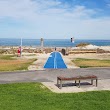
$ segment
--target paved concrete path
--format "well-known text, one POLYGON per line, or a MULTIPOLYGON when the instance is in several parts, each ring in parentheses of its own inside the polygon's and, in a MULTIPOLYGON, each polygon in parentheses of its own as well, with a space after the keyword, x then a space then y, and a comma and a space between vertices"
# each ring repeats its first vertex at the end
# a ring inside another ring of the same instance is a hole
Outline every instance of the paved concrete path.
POLYGON ((48 58, 47 61, 44 66, 45 69, 66 69, 67 67, 64 61, 60 52, 52 52, 48 58))
POLYGON ((79 68, 80 69, 59 69, 41 70, 33 71, 11 72, 0 72, 0 84, 10 83, 21 82, 40 82, 52 91, 58 93, 65 93, 84 92, 91 91, 106 90, 110 90, 110 68, 87 68, 83 69, 79 68), (97 87, 93 84, 92 86, 89 81, 83 82, 85 81, 81 82, 81 86, 82 85, 79 89, 77 86, 73 86, 74 82, 71 82, 63 84, 65 86, 61 89, 59 89, 56 84, 57 83, 56 79, 58 78, 56 77, 61 75, 62 76, 66 76, 71 77, 79 75, 94 75, 98 76, 98 87, 97 87))
POLYGON ((56 82, 57 76, 61 75, 64 76, 68 76, 68 77, 80 75, 94 75, 98 76, 99 80, 102 79, 100 80, 106 79, 110 79, 110 68, 80 68, 78 69, 55 69, 45 70, 29 71, 13 72, 0 72, 0 82, 1 84, 4 83, 22 82, 56 82))

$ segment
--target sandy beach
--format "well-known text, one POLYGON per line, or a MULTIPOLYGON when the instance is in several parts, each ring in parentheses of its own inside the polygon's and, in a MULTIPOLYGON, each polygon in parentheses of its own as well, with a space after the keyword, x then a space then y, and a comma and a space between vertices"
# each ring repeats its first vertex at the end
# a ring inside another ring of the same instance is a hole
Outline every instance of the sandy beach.
MULTIPOLYGON (((88 46, 80 47, 67 47, 69 48, 63 47, 57 47, 57 51, 61 52, 62 53, 62 49, 65 49, 65 54, 67 53, 67 55, 65 55, 62 54, 62 56, 67 66, 67 68, 80 68, 76 66, 72 61, 74 59, 78 58, 95 59, 110 59, 110 46, 100 46, 90 45, 86 45, 88 46)), ((33 58, 37 58, 37 61, 36 61, 31 65, 27 68, 30 70, 41 70, 45 69, 43 67, 50 54, 50 53, 55 51, 54 48, 55 47, 46 47, 40 48, 42 47, 35 47, 26 46, 22 47, 22 58, 26 58, 29 59, 33 58)), ((19 47, 18 46, 14 47, 16 46, 11 47, 7 46, 1 46, 0 49, 1 54, 13 54, 17 56, 17 51, 19 47)))
MULTIPOLYGON (((74 53, 66 55, 62 55, 63 58, 65 63, 66 63, 68 69, 76 68, 80 68, 78 67, 71 61, 77 58, 93 59, 108 60, 110 60, 110 51, 109 53, 110 49, 110 46, 99 46, 89 45, 85 47, 80 48, 83 50, 83 49, 86 50, 95 50, 100 49, 104 51, 100 53, 101 52, 97 53, 98 52, 94 53, 95 52, 91 53, 85 53, 87 52, 82 53, 74 53)), ((28 69, 31 70, 44 70, 44 69, 43 67, 47 60, 51 52, 47 53, 46 51, 41 52, 43 53, 38 53, 34 54, 30 53, 23 53, 23 57, 28 58, 37 58, 37 61, 34 62, 32 66, 31 64, 28 69)), ((69 47, 68 52, 72 50, 74 51, 75 50, 79 49, 79 47, 72 47, 74 48, 70 48, 69 47)), ((61 52, 61 49, 63 48, 56 48, 58 49, 56 50, 61 52)), ((53 53, 54 49, 54 48, 51 48, 53 53)), ((48 50, 50 49, 49 47, 48 50)))

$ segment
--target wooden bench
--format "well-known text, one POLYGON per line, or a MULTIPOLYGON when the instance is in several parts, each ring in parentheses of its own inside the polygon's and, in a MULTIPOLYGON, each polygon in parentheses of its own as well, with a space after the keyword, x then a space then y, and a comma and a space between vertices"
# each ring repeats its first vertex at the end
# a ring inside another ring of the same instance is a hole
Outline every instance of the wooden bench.
POLYGON ((62 82, 65 81, 73 81, 74 80, 75 81, 75 85, 76 85, 76 81, 78 81, 79 88, 80 88, 80 84, 81 80, 86 80, 90 79, 91 81, 92 86, 93 84, 93 80, 96 80, 96 86, 97 88, 98 80, 97 76, 93 75, 89 75, 87 76, 83 76, 69 77, 63 77, 61 76, 57 77, 57 84, 58 88, 60 84, 60 87, 61 90, 62 86, 62 82), (59 81, 60 83, 59 85, 59 81))

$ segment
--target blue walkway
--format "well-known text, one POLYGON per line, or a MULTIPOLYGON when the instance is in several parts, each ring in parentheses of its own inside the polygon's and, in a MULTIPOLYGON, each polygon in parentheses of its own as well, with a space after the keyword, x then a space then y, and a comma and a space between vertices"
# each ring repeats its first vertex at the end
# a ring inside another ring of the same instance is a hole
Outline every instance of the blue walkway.
POLYGON ((55 52, 51 53, 45 65, 44 64, 44 68, 50 69, 48 68, 53 69, 60 69, 67 68, 66 64, 64 62, 60 53, 58 52, 55 52))

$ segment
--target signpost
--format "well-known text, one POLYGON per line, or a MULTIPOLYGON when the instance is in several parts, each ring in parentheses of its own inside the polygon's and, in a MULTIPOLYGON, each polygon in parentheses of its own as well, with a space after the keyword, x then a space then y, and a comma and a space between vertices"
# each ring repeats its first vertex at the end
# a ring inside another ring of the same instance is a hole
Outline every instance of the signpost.
POLYGON ((74 43, 74 37, 72 37, 71 40, 72 43, 74 43))

